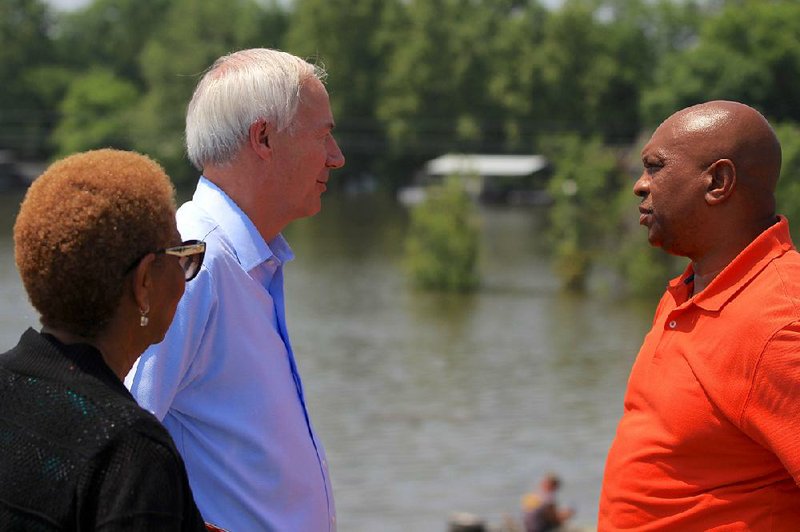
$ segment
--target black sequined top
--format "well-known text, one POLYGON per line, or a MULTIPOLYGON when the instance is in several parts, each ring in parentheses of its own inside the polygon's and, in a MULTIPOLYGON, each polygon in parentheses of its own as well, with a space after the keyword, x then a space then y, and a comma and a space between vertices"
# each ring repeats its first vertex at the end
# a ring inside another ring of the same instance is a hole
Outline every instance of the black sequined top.
POLYGON ((206 530, 194 501, 183 462, 167 432, 154 416, 140 408, 123 384, 105 363, 99 351, 86 344, 64 345, 51 336, 28 329, 16 347, 0 356, 0 531, 99 530, 142 530, 151 531, 206 530))

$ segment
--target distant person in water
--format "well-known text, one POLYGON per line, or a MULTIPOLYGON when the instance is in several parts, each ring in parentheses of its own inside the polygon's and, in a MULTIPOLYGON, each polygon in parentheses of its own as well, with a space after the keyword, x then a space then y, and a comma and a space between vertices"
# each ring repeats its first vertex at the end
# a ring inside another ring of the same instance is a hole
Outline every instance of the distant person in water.
POLYGON ((556 496, 561 484, 559 477, 552 473, 548 473, 541 480, 538 492, 527 494, 522 500, 523 512, 523 523, 525 532, 544 532, 557 530, 569 520, 574 514, 574 509, 558 506, 556 496))
POLYGON ((632 190, 640 198, 639 221, 646 228, 650 244, 690 260, 683 274, 671 281, 656 310, 655 317, 631 370, 621 419, 607 459, 599 507, 599 530, 705 530, 800 531, 800 276, 800 256, 791 239, 788 219, 777 214, 775 193, 781 167, 781 146, 771 126, 759 112, 743 103, 716 100, 683 109, 663 121, 642 150, 643 171, 632 190))

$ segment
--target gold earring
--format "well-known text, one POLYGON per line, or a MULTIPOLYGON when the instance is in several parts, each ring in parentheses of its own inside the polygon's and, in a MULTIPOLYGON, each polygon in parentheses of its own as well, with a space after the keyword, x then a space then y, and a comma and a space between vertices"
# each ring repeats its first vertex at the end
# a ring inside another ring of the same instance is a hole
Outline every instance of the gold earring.
POLYGON ((140 325, 141 327, 145 327, 148 325, 149 321, 148 315, 149 309, 144 310, 140 309, 140 325))

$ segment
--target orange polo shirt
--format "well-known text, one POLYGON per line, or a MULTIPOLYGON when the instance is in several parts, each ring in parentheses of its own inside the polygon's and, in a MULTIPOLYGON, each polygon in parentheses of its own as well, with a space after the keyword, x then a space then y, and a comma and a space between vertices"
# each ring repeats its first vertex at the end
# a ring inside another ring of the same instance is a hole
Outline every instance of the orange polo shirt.
POLYGON ((658 306, 651 331, 647 335, 632 369, 624 402, 624 411, 607 459, 599 510, 599 530, 741 530, 800 531, 800 306, 800 255, 793 247, 786 218, 781 217, 778 223, 766 230, 733 260, 702 292, 691 298, 692 267, 670 283, 658 306))

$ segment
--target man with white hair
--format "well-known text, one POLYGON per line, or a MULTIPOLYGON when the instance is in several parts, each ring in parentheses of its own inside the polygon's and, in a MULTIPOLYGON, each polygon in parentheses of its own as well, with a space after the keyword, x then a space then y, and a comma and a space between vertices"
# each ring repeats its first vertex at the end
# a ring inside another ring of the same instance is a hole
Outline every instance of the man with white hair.
POLYGON ((187 289, 165 341, 147 351, 125 381, 141 405, 163 420, 184 458, 198 506, 207 522, 232 531, 270 530, 311 531, 335 530, 335 511, 325 453, 311 423, 287 330, 284 306, 283 267, 294 255, 280 232, 293 220, 318 213, 330 170, 344 166, 344 158, 332 134, 334 123, 321 69, 285 52, 251 48, 219 58, 200 80, 187 110, 186 139, 189 159, 202 173, 193 198, 177 211, 181 236, 207 242, 205 264, 194 282, 187 289))

